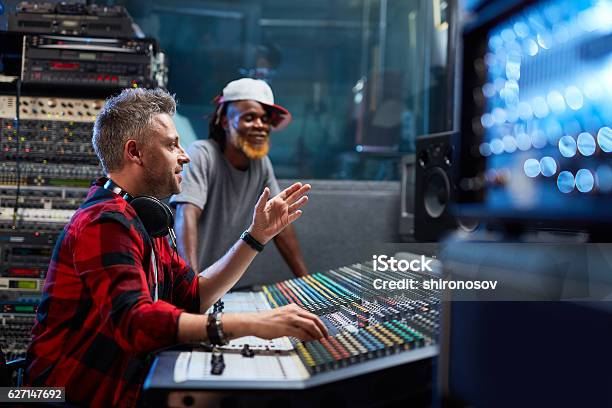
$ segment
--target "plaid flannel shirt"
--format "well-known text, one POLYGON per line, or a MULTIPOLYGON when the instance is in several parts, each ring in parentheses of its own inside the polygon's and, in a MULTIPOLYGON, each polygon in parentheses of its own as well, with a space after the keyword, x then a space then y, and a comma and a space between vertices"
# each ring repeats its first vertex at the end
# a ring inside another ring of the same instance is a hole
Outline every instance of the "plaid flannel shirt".
POLYGON ((147 353, 177 343, 178 317, 182 311, 199 313, 198 277, 171 248, 165 238, 150 239, 132 207, 120 196, 103 188, 106 179, 99 179, 91 188, 87 198, 74 215, 58 239, 50 263, 28 353, 27 384, 34 386, 65 386, 67 401, 88 406, 136 406, 148 367, 147 353), (152 243, 155 247, 158 270, 159 301, 153 302, 155 280, 151 258, 152 243))

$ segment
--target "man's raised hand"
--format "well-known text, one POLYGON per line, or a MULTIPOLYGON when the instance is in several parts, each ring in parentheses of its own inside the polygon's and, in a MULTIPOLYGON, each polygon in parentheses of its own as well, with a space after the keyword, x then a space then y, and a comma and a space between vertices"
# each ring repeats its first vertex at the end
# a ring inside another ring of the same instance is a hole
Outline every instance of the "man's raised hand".
POLYGON ((284 229, 288 225, 298 219, 302 214, 301 207, 308 201, 308 197, 305 195, 312 187, 308 184, 303 185, 299 182, 292 185, 274 197, 269 200, 270 191, 268 187, 265 188, 255 207, 253 218, 253 222, 248 232, 260 243, 265 244, 284 229))

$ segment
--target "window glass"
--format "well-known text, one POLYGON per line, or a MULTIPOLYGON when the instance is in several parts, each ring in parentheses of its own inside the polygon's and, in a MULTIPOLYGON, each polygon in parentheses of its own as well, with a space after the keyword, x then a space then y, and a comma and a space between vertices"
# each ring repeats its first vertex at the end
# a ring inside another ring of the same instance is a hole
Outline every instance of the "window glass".
POLYGON ((129 0, 122 2, 146 34, 157 38, 167 55, 169 64, 169 91, 176 93, 179 103, 179 130, 186 141, 207 137, 207 115, 213 111, 212 100, 228 81, 244 76, 263 78, 271 84, 277 102, 291 111, 294 120, 288 128, 272 136, 270 155, 278 178, 306 178, 395 180, 399 178, 399 157, 414 152, 414 139, 418 135, 449 129, 449 93, 447 67, 448 8, 443 0, 313 0, 306 2, 288 2, 284 0, 237 0, 230 2, 196 1, 129 0))

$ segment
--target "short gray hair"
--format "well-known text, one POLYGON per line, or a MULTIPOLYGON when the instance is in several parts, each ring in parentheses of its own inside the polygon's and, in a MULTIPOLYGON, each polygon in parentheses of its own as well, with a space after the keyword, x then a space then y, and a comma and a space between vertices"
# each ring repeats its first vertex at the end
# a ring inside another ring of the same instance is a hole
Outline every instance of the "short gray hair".
POLYGON ((92 144, 106 174, 112 171, 120 170, 123 165, 123 149, 127 140, 133 139, 145 145, 147 144, 146 131, 151 124, 154 117, 159 114, 166 114, 173 116, 176 111, 176 102, 174 96, 162 89, 153 89, 131 88, 123 90, 120 94, 106 100, 105 104, 95 120, 93 131, 92 144))

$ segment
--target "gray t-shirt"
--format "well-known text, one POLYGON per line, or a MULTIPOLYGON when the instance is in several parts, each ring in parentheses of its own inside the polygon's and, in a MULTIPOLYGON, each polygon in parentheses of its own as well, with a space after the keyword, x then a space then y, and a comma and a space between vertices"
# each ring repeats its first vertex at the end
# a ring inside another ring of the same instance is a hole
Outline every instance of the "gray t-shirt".
POLYGON ((182 192, 170 199, 170 204, 183 203, 190 203, 204 210, 198 222, 198 261, 200 270, 207 268, 223 256, 239 238, 242 233, 251 224, 255 205, 266 185, 270 188, 271 198, 280 192, 270 160, 267 156, 258 160, 250 160, 249 167, 244 171, 234 168, 225 157, 215 141, 209 139, 195 141, 188 150, 191 161, 183 170, 182 192))

